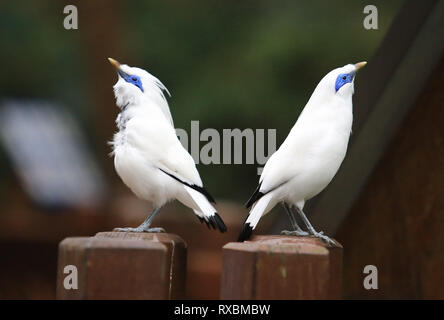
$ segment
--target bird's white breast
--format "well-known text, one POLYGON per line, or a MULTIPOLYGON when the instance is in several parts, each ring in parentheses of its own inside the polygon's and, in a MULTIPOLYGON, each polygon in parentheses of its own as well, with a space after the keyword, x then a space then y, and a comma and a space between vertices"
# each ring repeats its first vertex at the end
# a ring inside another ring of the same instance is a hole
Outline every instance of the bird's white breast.
POLYGON ((162 148, 162 127, 166 127, 159 122, 165 117, 161 114, 158 122, 156 120, 158 115, 146 112, 138 106, 124 109, 116 120, 119 131, 115 134, 113 144, 114 163, 116 171, 124 183, 140 198, 153 202, 154 205, 161 206, 170 199, 172 194, 176 191, 176 184, 172 183, 171 179, 159 170, 156 166, 156 148, 162 148))
POLYGON ((330 182, 338 170, 345 156, 351 131, 352 123, 352 105, 351 100, 335 99, 329 103, 318 108, 313 108, 308 110, 302 114, 282 146, 280 158, 287 158, 283 161, 278 162, 288 164, 289 175, 288 187, 286 188, 284 197, 291 199, 295 202, 309 199, 323 190, 330 182))

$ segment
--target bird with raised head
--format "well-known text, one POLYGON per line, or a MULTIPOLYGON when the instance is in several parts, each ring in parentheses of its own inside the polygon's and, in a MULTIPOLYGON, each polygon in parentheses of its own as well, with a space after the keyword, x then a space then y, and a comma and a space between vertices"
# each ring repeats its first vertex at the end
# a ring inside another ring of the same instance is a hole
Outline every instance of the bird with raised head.
POLYGON ((316 87, 305 107, 285 140, 279 148, 268 160, 260 177, 258 186, 246 204, 246 208, 251 208, 248 216, 238 237, 238 241, 243 241, 249 238, 262 216, 269 212, 276 204, 282 203, 289 217, 293 230, 281 232, 287 235, 304 236, 308 235, 319 238, 330 244, 335 242, 322 232, 317 232, 313 227, 304 213, 303 208, 306 201, 320 193, 333 179, 345 157, 349 139, 352 130, 353 110, 352 97, 354 93, 354 82, 357 71, 366 65, 366 61, 355 64, 349 64, 331 71, 325 75, 316 87), (308 231, 303 230, 296 222, 297 213, 306 226, 308 231))
POLYGON ((115 169, 122 180, 132 191, 137 196, 152 203, 154 209, 142 224, 135 228, 128 227, 114 229, 115 231, 130 232, 164 232, 163 227, 151 228, 152 221, 163 206, 168 202, 176 199, 186 206, 192 209, 201 222, 205 222, 210 227, 225 232, 226 227, 223 221, 212 204, 214 200, 210 194, 204 189, 203 184, 192 157, 182 145, 176 135, 170 110, 164 92, 169 93, 165 86, 154 76, 142 69, 122 64, 109 57, 109 62, 115 67, 118 77, 118 82, 113 86, 117 106, 121 109, 116 121, 118 131, 114 136, 112 143, 115 169))

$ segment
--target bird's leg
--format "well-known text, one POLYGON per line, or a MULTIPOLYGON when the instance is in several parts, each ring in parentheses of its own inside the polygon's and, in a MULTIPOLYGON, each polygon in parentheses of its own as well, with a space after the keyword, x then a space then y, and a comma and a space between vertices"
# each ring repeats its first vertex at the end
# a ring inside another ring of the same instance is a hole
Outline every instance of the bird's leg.
POLYGON ((156 233, 165 232, 165 230, 164 229, 159 227, 155 228, 149 228, 154 218, 160 210, 162 208, 158 207, 160 208, 155 208, 152 213, 148 216, 142 224, 135 228, 128 227, 124 228, 116 228, 112 231, 123 232, 141 232, 156 233))
POLYGON ((298 212, 305 225, 306 225, 311 235, 317 238, 319 238, 323 240, 328 244, 332 245, 336 245, 336 243, 330 238, 328 236, 324 235, 322 231, 321 232, 317 232, 313 227, 304 213, 301 208, 296 207, 296 209, 298 212))
POLYGON ((292 209, 287 203, 283 202, 283 206, 289 217, 289 219, 293 229, 292 231, 284 230, 280 234, 287 235, 301 236, 305 236, 309 235, 309 233, 305 231, 302 230, 298 224, 295 216, 293 211, 290 209, 292 209))

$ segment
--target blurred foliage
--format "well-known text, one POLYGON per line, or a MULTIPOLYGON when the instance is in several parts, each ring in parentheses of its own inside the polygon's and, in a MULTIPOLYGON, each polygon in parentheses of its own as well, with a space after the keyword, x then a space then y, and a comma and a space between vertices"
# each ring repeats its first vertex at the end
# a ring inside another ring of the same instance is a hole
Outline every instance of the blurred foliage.
MULTIPOLYGON (((365 1, 214 1, 141 1, 120 1, 117 6, 121 36, 117 41, 124 47, 128 57, 115 57, 123 62, 146 69, 159 78, 170 90, 172 97, 169 101, 176 127, 190 130, 190 120, 200 120, 200 129, 217 128, 221 134, 223 128, 277 128, 278 145, 283 141, 318 81, 330 70, 339 66, 364 60, 370 60, 402 4, 401 0, 372 1, 379 11, 379 30, 365 30, 362 24, 365 1)), ((63 2, 54 7, 53 1, 5 1, 1 3, 0 24, 2 76, 0 80, 0 96, 39 97, 60 101, 74 112, 88 132, 94 136, 94 125, 90 124, 91 103, 83 79, 89 75, 84 63, 86 59, 80 32, 68 32, 62 28, 63 2)), ((201 175, 208 189, 218 198, 246 200, 257 184, 256 165, 198 165, 201 175)), ((79 11, 83 7, 79 1, 79 11)), ((356 85, 359 91, 359 78, 356 85)))
POLYGON ((22 1, 2 1, 0 7, 0 37, 2 44, 2 50, 0 50, 0 58, 2 70, 2 77, 0 77, 0 97, 24 97, 41 98, 61 101, 70 106, 72 111, 80 115, 74 107, 85 103, 85 90, 82 79, 85 75, 81 66, 84 59, 81 53, 81 43, 79 33, 66 31, 63 27, 62 7, 54 7, 51 1, 22 1))

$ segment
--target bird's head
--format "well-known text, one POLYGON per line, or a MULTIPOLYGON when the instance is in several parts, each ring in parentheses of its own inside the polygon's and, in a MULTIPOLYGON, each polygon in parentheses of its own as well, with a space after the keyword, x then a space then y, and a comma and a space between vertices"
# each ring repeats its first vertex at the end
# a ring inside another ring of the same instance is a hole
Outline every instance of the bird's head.
POLYGON ((354 81, 356 74, 361 68, 365 66, 367 62, 361 62, 354 64, 348 64, 342 67, 335 69, 331 71, 321 80, 316 89, 316 91, 321 91, 326 94, 331 95, 336 95, 345 98, 351 98, 354 92, 354 81))
POLYGON ((114 66, 118 75, 118 82, 113 86, 116 99, 116 104, 121 108, 130 103, 138 103, 143 97, 160 98, 165 99, 163 92, 164 89, 169 94, 169 93, 165 86, 155 77, 143 69, 135 67, 131 67, 125 64, 121 64, 114 59, 108 58, 109 62, 114 66))

